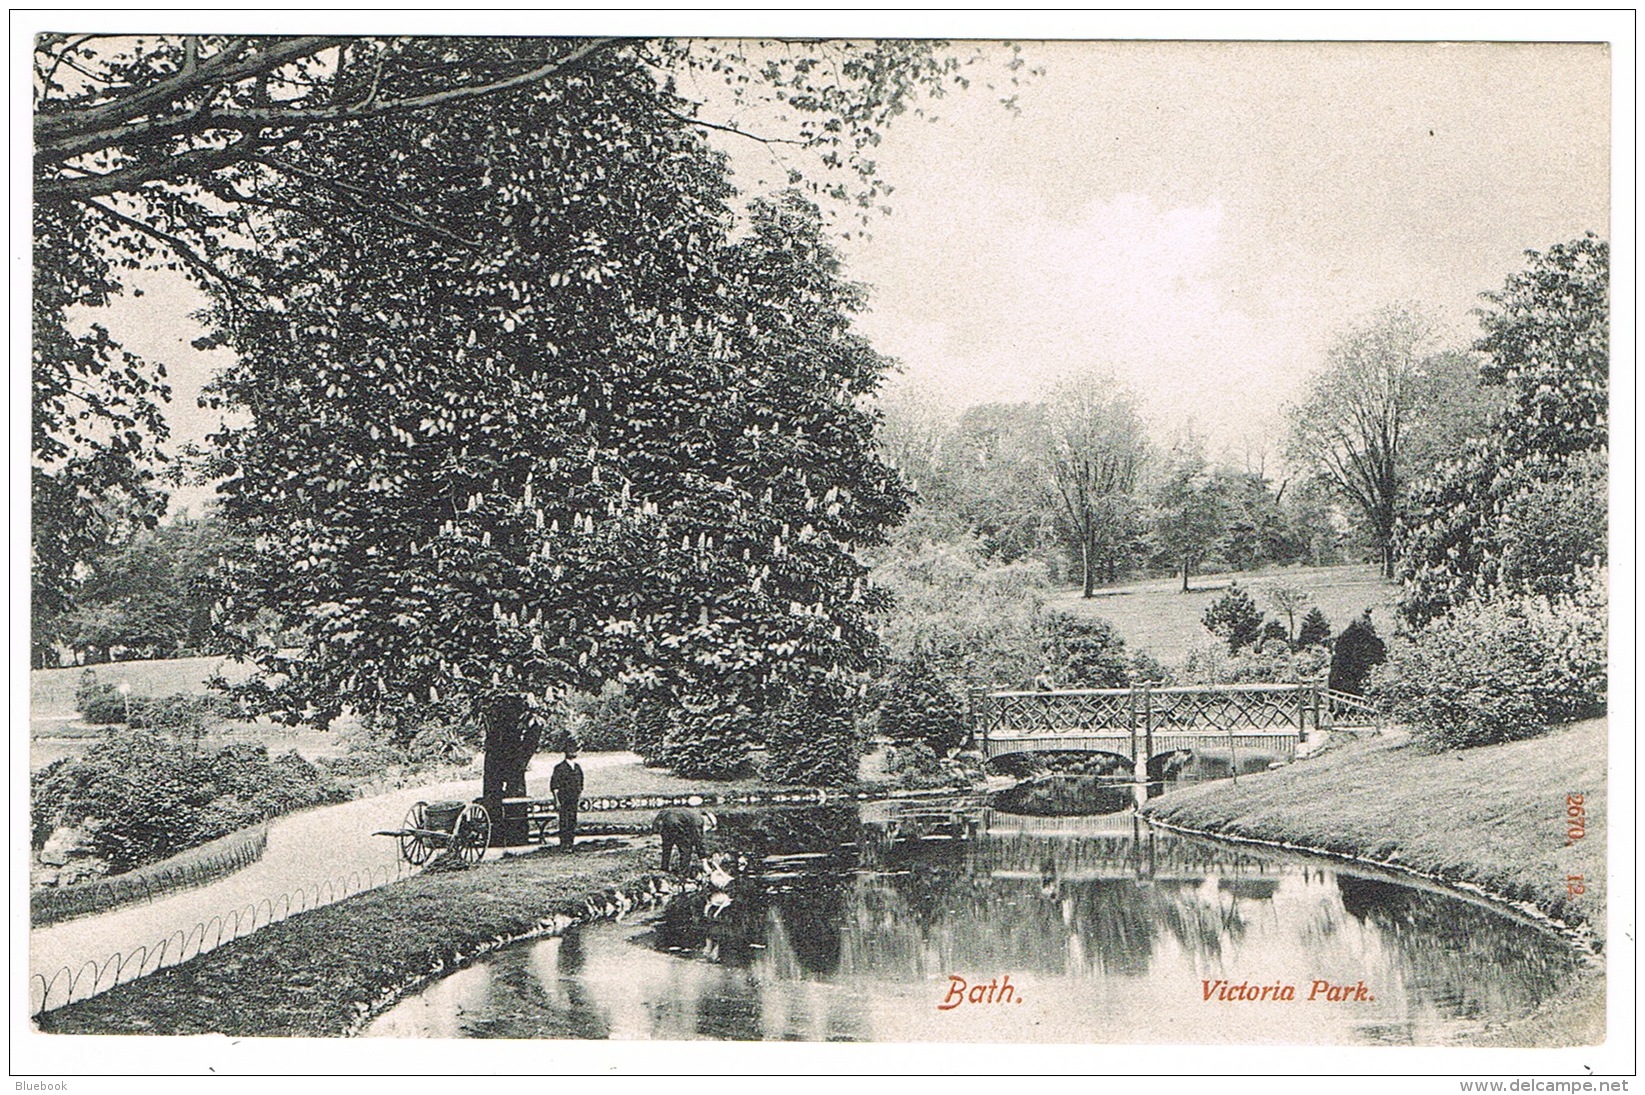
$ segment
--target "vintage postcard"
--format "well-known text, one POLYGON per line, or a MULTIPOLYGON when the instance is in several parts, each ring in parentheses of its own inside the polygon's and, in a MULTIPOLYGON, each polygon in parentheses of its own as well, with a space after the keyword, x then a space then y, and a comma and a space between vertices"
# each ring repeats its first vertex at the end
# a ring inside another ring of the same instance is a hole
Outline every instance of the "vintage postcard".
POLYGON ((13 351, 32 364, 13 512, 29 511, 28 574, 15 573, 13 731, 12 1069, 21 1090, 88 1090, 110 1075, 1032 1072, 1433 1078, 1434 1084, 1579 1082, 1622 1091, 1634 1071, 1632 516, 1634 330, 1632 17, 1410 16, 1399 25, 1221 16, 932 20, 775 17, 23 12, 13 22, 13 351))

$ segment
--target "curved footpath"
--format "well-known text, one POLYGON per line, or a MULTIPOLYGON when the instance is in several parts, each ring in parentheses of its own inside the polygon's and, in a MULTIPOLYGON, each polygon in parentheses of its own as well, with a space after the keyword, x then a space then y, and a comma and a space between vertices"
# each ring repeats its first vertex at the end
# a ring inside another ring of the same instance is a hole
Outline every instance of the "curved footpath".
MULTIPOLYGON (((478 778, 398 789, 381 795, 287 814, 270 822, 267 848, 261 860, 201 887, 170 892, 151 903, 140 903, 32 929, 29 938, 29 972, 50 981, 66 968, 77 973, 87 962, 105 963, 111 956, 153 947, 176 932, 186 933, 215 917, 230 917, 266 900, 277 902, 280 896, 360 880, 359 890, 391 881, 403 872, 395 840, 373 835, 377 830, 397 828, 411 805, 418 800, 472 797, 479 789, 478 778)), ((547 795, 546 783, 555 758, 546 754, 535 758, 528 773, 531 792, 547 795)), ((594 769, 633 761, 632 754, 614 753, 585 756, 584 768, 594 769)), ((39 987, 31 978, 31 1000, 39 987)))
POLYGON ((1542 921, 1589 955, 1588 976, 1534 1015, 1471 1039, 1476 1044, 1554 1046, 1597 1044, 1605 1039, 1604 960, 1606 897, 1606 723, 1591 719, 1531 740, 1438 754, 1419 751, 1404 734, 1394 733, 1324 749, 1309 759, 1278 770, 1176 790, 1148 803, 1143 813, 1152 822, 1177 831, 1325 855, 1435 881, 1542 921), (1579 796, 1586 822, 1581 838, 1570 840, 1567 813, 1570 796, 1579 796), (1572 878, 1580 878, 1581 893, 1573 893, 1572 878))

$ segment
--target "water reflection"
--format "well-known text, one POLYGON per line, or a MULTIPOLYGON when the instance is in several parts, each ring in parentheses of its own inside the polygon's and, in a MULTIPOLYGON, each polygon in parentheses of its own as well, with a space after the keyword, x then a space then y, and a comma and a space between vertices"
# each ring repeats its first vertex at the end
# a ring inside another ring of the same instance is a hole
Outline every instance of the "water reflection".
POLYGON ((1094 818, 1024 818, 968 803, 746 812, 723 820, 758 848, 762 870, 734 882, 726 898, 684 897, 641 923, 594 925, 555 940, 504 950, 409 999, 379 1019, 367 1033, 387 1035, 855 1040, 1190 1041, 1361 1043, 1440 1041, 1460 1028, 1526 1014, 1567 980, 1575 959, 1556 938, 1449 895, 1149 831, 1130 813, 1094 818), (1007 975, 1019 999, 940 1006, 963 978, 967 993, 1007 975), (1276 986, 1264 1000, 1225 998, 1238 986, 1276 986))

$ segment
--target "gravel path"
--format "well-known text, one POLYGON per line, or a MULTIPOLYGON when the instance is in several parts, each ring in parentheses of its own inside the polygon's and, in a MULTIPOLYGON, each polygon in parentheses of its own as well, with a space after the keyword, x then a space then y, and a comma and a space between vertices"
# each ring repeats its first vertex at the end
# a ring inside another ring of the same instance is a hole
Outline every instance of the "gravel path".
MULTIPOLYGON (((31 930, 29 940, 29 971, 49 981, 64 968, 77 972, 89 962, 104 963, 115 954, 128 954, 140 947, 153 948, 175 933, 187 933, 215 917, 250 916, 252 907, 266 900, 277 902, 282 894, 306 890, 311 896, 330 881, 337 896, 346 883, 351 891, 394 879, 399 869, 397 842, 374 834, 377 830, 397 828, 413 802, 445 798, 468 799, 479 794, 479 780, 471 779, 402 789, 372 797, 283 816, 270 823, 267 853, 256 863, 202 887, 174 892, 149 903, 136 904, 31 930)), ((548 797, 547 780, 558 757, 543 753, 534 759, 528 773, 528 792, 534 796, 548 797)), ((590 754, 581 759, 585 770, 596 770, 637 761, 633 753, 590 754)), ((39 998, 40 986, 31 979, 31 1000, 39 998)), ((267 912, 258 915, 259 927, 267 912)))

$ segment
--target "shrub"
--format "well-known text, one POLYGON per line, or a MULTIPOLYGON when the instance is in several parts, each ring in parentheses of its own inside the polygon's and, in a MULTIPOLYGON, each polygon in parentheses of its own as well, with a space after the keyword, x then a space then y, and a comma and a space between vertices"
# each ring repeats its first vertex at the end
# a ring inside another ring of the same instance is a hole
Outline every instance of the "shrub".
POLYGON ((1361 617, 1350 624, 1336 640, 1333 646, 1330 666, 1328 688, 1353 695, 1362 695, 1372 669, 1386 660, 1386 646, 1375 630, 1368 609, 1361 617))
POLYGON ((1220 644, 1208 644, 1191 652, 1182 668, 1187 683, 1199 684, 1284 683, 1317 680, 1326 669, 1327 655, 1323 647, 1305 647, 1294 651, 1281 639, 1247 647, 1236 654, 1229 654, 1220 644))
POLYGON ((965 756, 948 758, 939 757, 925 742, 915 741, 888 749, 887 768, 897 786, 909 789, 923 789, 954 786, 969 786, 984 775, 980 764, 974 757, 965 756))
POLYGON ((1331 640, 1331 626, 1329 620, 1318 606, 1314 606, 1304 616, 1298 633, 1297 644, 1300 648, 1329 645, 1331 640))
POLYGON ((1285 624, 1277 620, 1265 620, 1257 643, 1265 650, 1272 644, 1282 644, 1288 649, 1290 645, 1290 638, 1287 632, 1285 624))
POLYGON ((565 698, 555 720, 556 724, 542 739, 548 743, 562 742, 567 737, 576 739, 583 750, 591 752, 624 751, 630 749, 635 737, 635 705, 622 685, 615 681, 607 681, 598 694, 575 692, 565 698))
POLYGON ((127 718, 127 699, 119 692, 116 685, 100 683, 95 670, 87 668, 80 675, 75 692, 75 706, 86 723, 105 725, 126 723, 127 718))
POLYGON ((1125 687, 1129 682, 1129 669, 1124 649, 1124 641, 1110 623, 1102 619, 1084 618, 1054 611, 1045 617, 1045 655, 1049 664, 1057 668, 1059 678, 1071 688, 1106 688, 1125 687))
POLYGON ((178 693, 160 697, 133 698, 130 706, 131 714, 129 724, 132 729, 146 729, 198 737, 211 725, 225 721, 236 714, 233 703, 223 696, 178 693))
POLYGON ((1605 597, 1597 581, 1570 597, 1552 600, 1538 596, 1494 597, 1461 607, 1396 645, 1392 661, 1376 674, 1376 696, 1412 729, 1413 736, 1433 748, 1467 748, 1535 736, 1560 723, 1604 713, 1607 698, 1605 597))
POLYGON ((761 738, 758 714, 747 706, 734 700, 712 695, 700 694, 686 700, 670 713, 668 729, 663 744, 663 761, 678 775, 688 778, 726 779, 748 774, 751 768, 749 753, 753 744, 761 738))
POLYGON ((116 873, 183 851, 255 822, 299 807, 346 799, 346 792, 296 753, 270 760, 265 746, 240 744, 204 751, 147 731, 129 731, 111 734, 77 758, 60 761, 37 773, 31 785, 32 836, 40 842, 59 826, 85 830, 96 853, 116 873))
POLYGON ((970 734, 963 703, 937 669, 922 658, 897 664, 885 683, 879 714, 879 732, 897 742, 922 741, 937 754, 943 755, 965 744, 970 734))
POLYGON ((1169 686, 1177 683, 1174 671, 1145 650, 1136 650, 1130 654, 1128 668, 1128 680, 1133 685, 1149 684, 1160 686, 1169 686))
POLYGON ((967 540, 956 543, 919 539, 909 530, 884 548, 870 578, 893 596, 896 609, 884 618, 883 639, 888 655, 900 661, 924 657, 949 678, 1000 684, 1027 682, 1042 665, 1042 615, 1044 601, 1052 589, 1045 564, 1026 560, 1006 564, 986 559, 976 544, 967 540))
POLYGON ((836 786, 857 780, 863 742, 857 728, 855 696, 837 683, 819 681, 802 691, 797 689, 774 713, 767 735, 768 760, 761 776, 768 782, 817 786, 836 786))
POLYGON ((634 717, 630 746, 642 759, 647 766, 660 767, 666 765, 666 743, 671 721, 672 699, 665 690, 651 689, 636 694, 633 705, 634 717))
POLYGON ((1209 605, 1202 616, 1202 625, 1213 634, 1223 639, 1232 653, 1258 640, 1264 624, 1264 617, 1248 593, 1237 583, 1233 583, 1223 595, 1209 605))
POLYGON ((237 712, 235 704, 224 696, 209 694, 175 693, 159 697, 123 695, 115 684, 99 683, 94 670, 88 669, 81 676, 75 692, 76 706, 85 722, 102 725, 128 724, 132 729, 149 729, 197 736, 212 724, 234 717, 237 712))

